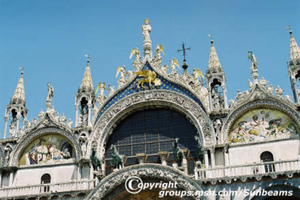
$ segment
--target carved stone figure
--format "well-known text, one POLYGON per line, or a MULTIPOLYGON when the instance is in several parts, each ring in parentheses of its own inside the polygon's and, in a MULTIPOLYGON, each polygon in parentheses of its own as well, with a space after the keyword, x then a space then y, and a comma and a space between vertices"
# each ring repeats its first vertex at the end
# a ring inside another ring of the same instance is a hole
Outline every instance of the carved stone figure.
POLYGON ((43 110, 41 109, 38 115, 38 117, 40 121, 44 118, 45 114, 43 110))
POLYGON ((236 100, 239 101, 242 99, 243 99, 244 95, 243 92, 242 94, 238 88, 237 93, 236 100))
POLYGON ((290 95, 285 95, 285 99, 291 103, 292 103, 292 99, 290 95))
POLYGON ((130 70, 126 73, 127 81, 131 80, 134 76, 135 72, 134 70, 130 70))
POLYGON ((118 68, 117 72, 116 77, 120 74, 120 76, 117 82, 118 82, 118 88, 120 88, 124 86, 127 81, 126 77, 127 73, 126 72, 125 65, 122 65, 124 66, 118 68))
POLYGON ((234 99, 230 99, 232 100, 229 100, 230 106, 229 107, 231 108, 235 106, 236 104, 235 100, 234 99))
POLYGON ((267 91, 270 93, 273 93, 274 87, 272 85, 268 85, 267 87, 267 91))
POLYGON ((176 161, 179 167, 182 166, 183 154, 182 150, 181 149, 178 144, 179 138, 175 138, 175 139, 173 147, 173 154, 176 161))
POLYGON ((17 131, 16 126, 12 123, 10 126, 10 130, 9 131, 10 137, 17 137, 17 131))
POLYGON ((218 109, 223 108, 223 103, 224 101, 222 96, 218 90, 218 86, 217 85, 213 88, 212 95, 212 104, 214 109, 218 109))
POLYGON ((154 58, 155 66, 159 67, 162 61, 161 51, 164 55, 164 49, 162 45, 157 44, 156 46, 155 53, 156 51, 154 58))
POLYGON ((123 159, 119 153, 118 152, 116 146, 112 144, 110 148, 113 151, 111 155, 112 157, 112 161, 114 166, 118 169, 124 168, 124 163, 123 159))
POLYGON ((38 120, 35 118, 34 118, 31 123, 33 127, 34 126, 38 123, 38 120))
POLYGON ((156 46, 155 53, 156 51, 155 57, 156 62, 157 60, 161 60, 162 56, 161 58, 161 49, 159 44, 157 44, 156 46))
POLYGON ((222 121, 220 119, 216 119, 214 122, 214 127, 216 135, 216 140, 217 144, 220 144, 221 142, 221 133, 222 121))
POLYGON ((79 138, 79 142, 81 147, 81 150, 84 157, 86 154, 87 146, 86 141, 87 143, 87 138, 85 134, 81 134, 79 138))
POLYGON ((251 91, 253 88, 253 82, 250 81, 250 79, 248 79, 248 84, 251 91))
POLYGON ((24 135, 25 133, 25 126, 23 126, 20 130, 20 132, 19 130, 20 137, 24 135))
POLYGON ((5 154, 5 158, 7 165, 8 163, 10 158, 10 154, 12 151, 12 146, 11 148, 10 144, 7 144, 4 148, 5 154))
POLYGON ((169 67, 165 64, 161 66, 161 70, 164 75, 167 75, 168 73, 169 67))
POLYGON ((150 37, 151 29, 152 29, 150 25, 150 21, 149 19, 145 19, 144 22, 145 25, 142 25, 142 29, 144 41, 150 41, 150 37))
POLYGON ((48 87, 47 97, 46 101, 52 103, 52 101, 54 94, 54 89, 50 82, 49 81, 47 85, 48 87))
POLYGON ((133 48, 130 55, 129 59, 131 59, 134 54, 135 56, 135 61, 132 63, 137 62, 141 62, 141 56, 138 48, 133 48))
POLYGON ((28 119, 25 123, 26 125, 26 129, 29 129, 31 126, 30 120, 29 122, 28 119))
POLYGON ((177 72, 176 65, 179 69, 179 64, 176 58, 173 58, 173 60, 171 59, 169 60, 171 64, 170 65, 171 73, 169 75, 170 77, 176 80, 176 78, 177 80, 179 76, 178 74, 178 70, 177 72))
POLYGON ((260 83, 261 86, 265 87, 266 86, 268 81, 263 78, 265 77, 262 77, 262 78, 259 83, 260 83))
POLYGON ((70 118, 66 124, 69 128, 72 128, 73 122, 70 118))
POLYGON ((255 56, 252 52, 253 51, 248 51, 248 57, 251 61, 251 73, 254 80, 258 78, 258 69, 257 60, 255 56))
POLYGON ((130 55, 129 59, 131 59, 133 55, 135 55, 135 59, 132 63, 136 70, 139 71, 141 67, 142 64, 140 52, 138 48, 133 48, 130 55))
POLYGON ((108 91, 108 96, 110 97, 114 94, 115 90, 115 86, 111 86, 111 84, 109 84, 107 89, 108 91))
POLYGON ((284 91, 284 90, 281 89, 279 85, 278 85, 276 89, 275 88, 275 93, 276 97, 281 97, 284 91))
POLYGON ((64 114, 64 112, 60 117, 59 122, 61 123, 65 123, 67 120, 64 114))

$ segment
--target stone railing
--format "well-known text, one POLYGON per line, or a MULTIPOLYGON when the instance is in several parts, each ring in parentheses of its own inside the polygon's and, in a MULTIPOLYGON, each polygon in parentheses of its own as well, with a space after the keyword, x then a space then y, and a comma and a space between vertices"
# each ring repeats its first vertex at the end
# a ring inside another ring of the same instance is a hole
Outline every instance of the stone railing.
POLYGON ((0 200, 4 197, 28 196, 42 195, 45 194, 58 193, 65 192, 92 190, 95 186, 95 180, 86 180, 82 181, 77 181, 60 183, 46 184, 32 185, 28 186, 8 187, 0 188, 0 200))
POLYGON ((279 174, 289 172, 293 172, 300 171, 300 158, 295 160, 275 161, 269 162, 249 164, 241 165, 229 166, 225 166, 210 168, 195 168, 195 178, 196 180, 219 179, 231 177, 252 177, 261 175, 274 174, 279 174))

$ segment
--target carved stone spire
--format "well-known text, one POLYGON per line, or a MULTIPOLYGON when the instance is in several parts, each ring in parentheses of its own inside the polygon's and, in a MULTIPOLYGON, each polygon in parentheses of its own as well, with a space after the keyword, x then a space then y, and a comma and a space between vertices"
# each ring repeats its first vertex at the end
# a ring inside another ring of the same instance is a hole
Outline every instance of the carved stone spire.
POLYGON ((209 59, 208 68, 206 72, 207 85, 209 100, 209 109, 208 109, 210 112, 217 111, 228 108, 227 97, 227 91, 225 82, 226 82, 225 74, 221 66, 216 50, 214 45, 214 41, 211 34, 209 34, 211 45, 209 59))
POLYGON ((211 35, 209 33, 209 37, 211 38, 211 45, 209 59, 208 67, 208 71, 219 71, 217 72, 223 71, 217 54, 214 44, 214 41, 211 35))
POLYGON ((86 55, 84 56, 87 57, 87 64, 84 75, 82 81, 82 82, 78 90, 78 93, 76 93, 75 104, 75 115, 76 113, 75 120, 75 127, 86 127, 91 125, 92 113, 92 109, 94 108, 96 100, 95 99, 95 93, 92 81, 91 72, 89 62, 89 57, 90 56, 86 55))
POLYGON ((19 79, 18 83, 13 96, 10 101, 9 105, 6 106, 6 111, 4 119, 5 119, 4 128, 3 138, 6 138, 6 134, 8 129, 9 129, 9 137, 18 137, 19 135, 19 126, 24 125, 23 123, 26 119, 28 110, 26 107, 26 103, 24 86, 23 71, 24 67, 21 67, 21 75, 19 79), (9 118, 11 119, 9 127, 8 128, 9 118))
POLYGON ((82 81, 80 88, 81 89, 85 88, 87 90, 94 89, 92 81, 91 72, 89 62, 90 62, 89 57, 90 56, 86 55, 87 59, 87 64, 84 75, 82 81))
POLYGON ((10 104, 22 104, 24 106, 26 105, 25 92, 24 87, 23 70, 24 68, 23 67, 21 68, 22 72, 21 70, 21 75, 19 79, 18 83, 13 96, 10 102, 10 104))
POLYGON ((288 64, 289 74, 292 91, 293 91, 294 101, 297 106, 300 107, 300 100, 299 102, 300 96, 300 91, 299 86, 300 86, 299 82, 300 72, 300 52, 299 47, 297 43, 292 34, 292 31, 290 26, 285 27, 289 29, 290 37, 290 59, 288 64))
POLYGON ((292 34, 292 31, 289 26, 290 40, 290 64, 296 65, 296 64, 300 63, 300 50, 298 45, 295 39, 292 34))
POLYGON ((143 48, 144 52, 143 51, 144 60, 152 58, 152 43, 150 39, 150 34, 152 29, 150 25, 150 21, 149 19, 145 19, 144 21, 144 25, 142 25, 143 38, 144 38, 143 44, 143 48))

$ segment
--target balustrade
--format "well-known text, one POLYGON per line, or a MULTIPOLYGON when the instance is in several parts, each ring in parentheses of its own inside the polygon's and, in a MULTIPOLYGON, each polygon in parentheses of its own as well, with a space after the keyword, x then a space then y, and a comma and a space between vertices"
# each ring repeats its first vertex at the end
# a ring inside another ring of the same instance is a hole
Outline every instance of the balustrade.
POLYGON ((253 176, 259 174, 269 174, 278 172, 282 172, 295 171, 300 170, 300 161, 298 158, 297 160, 293 160, 277 161, 258 163, 241 165, 229 166, 225 166, 209 168, 195 168, 195 179, 198 180, 208 179, 215 178, 236 177, 241 176, 253 176))
POLYGON ((33 195, 37 195, 51 193, 66 192, 75 191, 79 191, 90 190, 94 188, 95 180, 87 180, 83 181, 77 181, 60 183, 44 184, 26 186, 10 187, 8 187, 0 188, 0 198, 5 197, 26 196, 33 195))

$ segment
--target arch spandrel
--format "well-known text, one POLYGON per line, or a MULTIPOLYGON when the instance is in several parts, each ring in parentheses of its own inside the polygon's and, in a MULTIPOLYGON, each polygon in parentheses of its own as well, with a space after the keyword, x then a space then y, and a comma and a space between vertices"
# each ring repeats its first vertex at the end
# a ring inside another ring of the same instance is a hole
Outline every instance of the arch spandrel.
MULTIPOLYGON (((140 177, 143 181, 144 178, 154 178, 158 180, 176 182, 179 189, 183 189, 185 191, 198 192, 203 190, 196 182, 190 179, 187 175, 180 171, 171 167, 157 164, 151 164, 147 163, 142 165, 135 165, 124 168, 113 173, 101 180, 97 187, 92 190, 84 200, 104 199, 111 192, 117 187, 125 183, 125 182, 129 177, 134 176, 140 177)), ((200 192, 198 196, 193 196, 194 199, 206 199, 205 196, 200 197, 200 192)))
MULTIPOLYGON (((79 160, 81 155, 81 150, 79 145, 74 135, 58 128, 54 127, 50 127, 46 128, 43 128, 26 135, 26 137, 22 137, 18 142, 17 146, 16 146, 11 154, 10 166, 18 166, 21 159, 24 155, 25 151, 31 147, 28 145, 33 145, 33 141, 34 142, 40 138, 42 138, 46 136, 56 135, 61 138, 63 138, 67 141, 72 145, 74 155, 72 157, 76 159, 74 160, 79 160)), ((47 143, 47 141, 46 141, 42 144, 47 143)))
POLYGON ((288 105, 277 101, 273 101, 271 98, 267 100, 257 100, 240 106, 231 112, 228 116, 226 120, 222 131, 224 140, 224 142, 230 144, 237 143, 260 142, 268 140, 272 140, 299 137, 300 117, 296 110, 288 105), (247 137, 241 137, 241 135, 245 135, 247 137))
MULTIPOLYGON (((153 89, 153 90, 139 92, 128 96, 120 100, 109 108, 100 118, 96 124, 92 136, 91 141, 98 141, 98 155, 104 155, 104 146, 116 123, 129 113, 133 112, 137 109, 146 108, 150 106, 159 106, 172 108, 184 114, 192 121, 196 128, 199 134, 202 139, 202 144, 205 146, 209 146, 215 144, 215 136, 211 120, 209 118, 203 109, 196 102, 189 98, 181 94, 171 91, 157 90, 153 89)), ((91 148, 92 142, 89 142, 88 155, 90 155, 91 148)))

